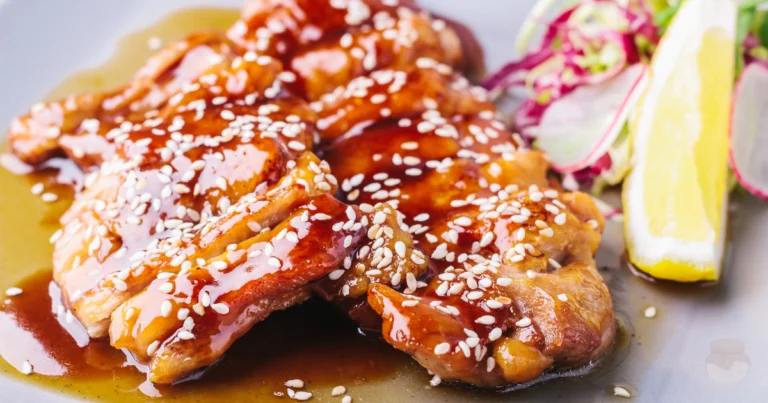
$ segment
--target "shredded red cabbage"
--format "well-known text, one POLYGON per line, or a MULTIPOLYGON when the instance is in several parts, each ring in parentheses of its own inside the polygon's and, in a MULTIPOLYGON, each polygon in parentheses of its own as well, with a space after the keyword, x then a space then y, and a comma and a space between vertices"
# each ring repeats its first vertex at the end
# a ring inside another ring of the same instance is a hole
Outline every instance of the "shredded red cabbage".
POLYGON ((514 114, 514 122, 518 131, 526 137, 535 137, 535 130, 544 112, 551 103, 582 85, 598 83, 614 76, 628 65, 649 59, 653 46, 659 41, 658 29, 653 23, 651 12, 642 1, 603 0, 587 0, 565 10, 549 23, 540 45, 520 60, 509 63, 485 80, 483 85, 491 91, 507 90, 514 87, 523 86, 527 88, 530 95, 514 114), (609 11, 624 21, 613 21, 609 24, 594 23, 598 13, 609 11), (594 57, 600 58, 606 48, 616 52, 609 64, 594 63, 594 57))

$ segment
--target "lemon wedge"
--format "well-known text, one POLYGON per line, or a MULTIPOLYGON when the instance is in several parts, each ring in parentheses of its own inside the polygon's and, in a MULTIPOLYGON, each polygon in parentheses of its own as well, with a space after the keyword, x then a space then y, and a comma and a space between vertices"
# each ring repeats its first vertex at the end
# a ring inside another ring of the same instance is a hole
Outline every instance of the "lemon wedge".
POLYGON ((649 84, 630 124, 635 163, 623 187, 623 201, 625 216, 625 237, 630 261, 640 270, 656 278, 685 282, 712 281, 719 278, 724 247, 727 198, 727 162, 729 121, 734 70, 735 35, 738 4, 734 0, 687 0, 682 5, 664 35, 651 61, 649 84))

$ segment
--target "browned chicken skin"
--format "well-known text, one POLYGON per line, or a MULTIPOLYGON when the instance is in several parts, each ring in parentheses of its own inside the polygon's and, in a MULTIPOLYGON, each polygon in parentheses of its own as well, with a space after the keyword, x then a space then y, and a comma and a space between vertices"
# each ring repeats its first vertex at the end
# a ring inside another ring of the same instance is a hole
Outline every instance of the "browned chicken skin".
MULTIPOLYGON (((599 243, 603 218, 589 197, 579 193, 563 194, 549 186, 547 161, 540 152, 526 149, 522 141, 493 119, 494 110, 481 92, 453 74, 449 66, 420 58, 415 68, 399 71, 378 71, 357 79, 313 105, 320 115, 321 155, 327 159, 341 184, 342 200, 370 205, 393 205, 404 215, 402 228, 413 234, 416 251, 427 257, 429 268, 406 289, 392 281, 377 281, 365 264, 354 272, 372 279, 367 301, 383 320, 381 333, 390 344, 412 355, 441 379, 494 387, 531 381, 553 367, 566 368, 584 364, 600 357, 611 347, 615 332, 611 299, 592 258, 599 243), (396 91, 383 90, 396 79, 384 80, 379 77, 402 77, 396 91), (321 126, 330 117, 339 122, 321 126)), ((370 253, 386 254, 390 245, 382 244, 370 253)))
POLYGON ((477 64, 466 59, 468 41, 442 20, 431 17, 408 0, 248 0, 239 21, 227 33, 201 32, 159 51, 125 88, 38 105, 12 123, 10 141, 13 153, 32 165, 63 152, 89 174, 85 188, 62 219, 62 231, 55 236, 54 275, 68 305, 93 338, 109 336, 113 346, 130 351, 155 383, 170 383, 216 361, 235 340, 272 312, 299 303, 316 294, 343 307, 363 328, 381 331, 386 341, 414 358, 441 379, 491 387, 528 382, 552 369, 577 367, 600 358, 612 345, 616 329, 610 295, 596 270, 593 258, 604 221, 588 195, 561 192, 546 175, 549 165, 543 153, 527 149, 523 141, 495 120, 495 109, 485 93, 453 70, 477 64))

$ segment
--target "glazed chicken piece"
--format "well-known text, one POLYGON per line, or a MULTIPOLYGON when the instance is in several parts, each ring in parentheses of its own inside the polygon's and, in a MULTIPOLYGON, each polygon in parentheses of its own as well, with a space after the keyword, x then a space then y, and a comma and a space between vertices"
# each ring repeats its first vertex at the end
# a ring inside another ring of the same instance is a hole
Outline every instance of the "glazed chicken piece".
POLYGON ((609 292, 596 270, 592 257, 599 242, 600 216, 588 196, 565 194, 533 186, 528 190, 515 192, 507 197, 462 209, 431 224, 430 231, 436 234, 455 233, 457 239, 424 244, 425 251, 440 274, 414 293, 407 296, 379 284, 369 294, 369 303, 384 319, 382 331, 386 340, 397 348, 407 352, 442 379, 495 387, 532 381, 553 366, 564 368, 582 365, 603 354, 612 346, 615 325, 609 292))
MULTIPOLYGON (((548 370, 581 366, 600 358, 610 349, 616 332, 610 294, 596 270, 593 256, 599 243, 603 219, 590 197, 579 193, 560 193, 547 179, 548 162, 541 152, 526 149, 522 140, 493 119, 495 112, 484 93, 453 73, 449 66, 429 60, 418 60, 416 66, 403 70, 382 70, 354 80, 312 105, 318 111, 322 142, 320 150, 341 182, 341 199, 365 206, 394 206, 402 213, 401 229, 414 235, 414 255, 427 257, 428 268, 410 282, 414 286, 404 289, 395 282, 377 281, 374 275, 392 270, 360 262, 335 283, 330 277, 320 284, 330 290, 355 282, 366 285, 365 276, 370 284, 367 301, 381 319, 381 331, 386 341, 411 355, 440 379, 458 381, 491 388, 534 381, 548 370)), ((352 298, 350 313, 359 322, 364 305, 352 298)), ((361 324, 369 328, 373 322, 367 315, 361 324)), ((380 255, 390 246, 379 245, 380 255)))
MULTIPOLYGON (((361 223, 337 230, 333 227, 336 222, 349 220, 351 216, 360 217, 359 211, 340 202, 328 194, 315 197, 297 209, 281 223, 271 228, 265 228, 257 235, 237 244, 230 244, 222 254, 181 269, 178 274, 163 273, 144 290, 113 313, 110 335, 113 347, 129 349, 138 359, 148 365, 149 380, 156 383, 169 383, 216 361, 233 342, 270 313, 304 301, 312 295, 307 284, 324 276, 339 266, 349 254, 349 248, 357 244, 364 232, 361 223)), ((200 236, 190 242, 196 244, 203 242, 200 236)))
POLYGON ((267 54, 280 59, 297 77, 290 87, 292 91, 310 100, 314 100, 357 77, 378 69, 389 67, 399 68, 411 65, 420 57, 429 57, 457 67, 462 63, 462 48, 473 38, 461 38, 442 20, 433 18, 427 13, 416 8, 413 1, 361 0, 248 0, 243 10, 242 19, 229 30, 228 35, 235 43, 258 54, 267 54))
MULTIPOLYGON (((265 192, 296 165, 296 160, 313 146, 315 114, 306 103, 281 89, 282 65, 275 59, 265 56, 250 60, 233 54, 227 39, 220 35, 198 34, 160 52, 137 74, 137 78, 123 89, 107 94, 92 96, 104 100, 92 111, 72 99, 49 105, 72 104, 70 112, 79 119, 88 116, 73 132, 59 136, 54 144, 48 144, 39 131, 16 131, 10 140, 14 152, 32 162, 64 149, 88 174, 84 189, 61 220, 62 230, 54 236, 54 278, 61 287, 67 304, 93 337, 105 337, 111 312, 129 296, 141 290, 146 280, 134 281, 132 276, 145 260, 168 251, 225 212, 245 195, 256 196, 265 192), (34 144, 37 138, 45 147, 23 148, 21 144, 34 144)), ((22 119, 42 127, 46 122, 33 113, 22 119)), ((334 188, 323 180, 325 193, 334 188)), ((307 172, 308 159, 301 170, 307 172)), ((49 126, 60 131, 64 126, 49 126)), ((311 163, 317 168, 319 159, 311 163)))
POLYGON ((187 111, 152 128, 133 129, 118 146, 114 159, 106 162, 88 180, 85 189, 62 218, 63 236, 57 237, 54 250, 54 278, 61 287, 72 311, 93 337, 104 337, 109 316, 121 301, 123 292, 130 294, 139 290, 143 284, 127 277, 139 270, 143 261, 176 248, 179 242, 203 228, 216 217, 228 211, 232 205, 246 195, 263 193, 281 178, 298 157, 312 144, 311 113, 300 101, 286 99, 258 102, 252 107, 233 105, 207 108, 196 121, 197 111, 187 111), (263 114, 250 115, 261 108, 263 114))
MULTIPOLYGON (((108 328, 113 346, 130 351, 139 362, 146 364, 150 381, 167 384, 216 361, 233 342, 271 312, 306 300, 312 294, 308 284, 332 272, 352 253, 365 230, 359 222, 336 231, 328 220, 364 215, 331 197, 338 187, 326 164, 309 151, 313 146, 315 113, 301 100, 282 90, 282 66, 276 59, 261 55, 257 58, 237 57, 186 83, 154 113, 131 115, 102 137, 102 148, 110 150, 97 161, 94 155, 76 160, 85 171, 91 169, 85 188, 62 219, 63 229, 55 236, 54 274, 68 305, 93 338, 106 336, 108 328), (174 320, 167 319, 171 295, 174 320)), ((83 136, 83 132, 75 132, 71 137, 83 136)), ((66 149, 67 142, 56 145, 66 149)))
MULTIPOLYGON (((323 194, 336 192, 336 183, 326 165, 306 150, 313 148, 315 113, 302 101, 283 90, 287 86, 310 98, 375 68, 410 64, 419 55, 427 54, 450 63, 460 63, 460 44, 451 30, 425 13, 387 1, 352 2, 341 7, 336 1, 299 1, 251 2, 244 15, 250 29, 238 32, 239 23, 226 36, 212 32, 201 32, 165 48, 149 59, 128 85, 109 92, 76 96, 37 106, 12 124, 10 140, 13 153, 32 165, 63 152, 89 174, 84 188, 62 220, 62 230, 54 234, 54 279, 62 288, 65 302, 93 338, 106 337, 112 313, 161 277, 177 276, 225 253, 226 247, 244 242, 285 219, 295 210, 323 194), (317 69, 338 53, 337 69, 323 73, 317 69), (261 50, 258 37, 271 31, 269 47, 261 50), (294 71, 283 71, 283 62, 294 71)), ((298 302, 307 296, 306 283, 317 278, 294 272, 293 277, 304 279, 294 292, 284 288, 274 294, 253 294, 253 304, 262 296, 276 307, 298 302)), ((392 224, 370 234, 371 244, 413 248, 410 235, 392 224)), ((421 274, 425 266, 397 256, 399 271, 384 274, 380 279, 392 285, 398 276, 409 279, 421 274)), ((393 257, 355 252, 357 246, 344 242, 349 254, 342 269, 348 269, 351 258, 376 265, 393 257)), ((353 295, 364 304, 369 282, 354 281, 336 291, 345 298, 353 295)), ((359 216, 380 229, 379 213, 387 214, 387 222, 400 219, 394 210, 370 209, 359 216)), ((166 382, 189 371, 194 365, 176 372, 160 369, 156 379, 166 382)), ((250 324, 257 322, 271 310, 265 309, 250 324)), ((218 348, 206 358, 213 359, 224 350, 218 348)), ((125 345, 140 356, 139 347, 125 345)))
MULTIPOLYGON (((175 273, 201 259, 206 260, 224 253, 227 246, 245 240, 278 223, 299 206, 308 202, 313 196, 335 191, 335 183, 325 164, 310 153, 305 153, 295 161, 288 161, 296 166, 270 188, 258 189, 244 195, 221 215, 211 217, 190 227, 179 221, 177 235, 160 236, 139 252, 119 271, 101 269, 101 277, 95 279, 89 289, 70 301, 77 316, 94 337, 100 337, 104 331, 103 326, 108 325, 111 313, 124 302, 143 289, 161 274, 175 273)), ((59 280, 60 284, 70 284, 72 276, 83 273, 76 268, 59 280)), ((155 226, 176 225, 178 218, 170 218, 155 226)))
POLYGON ((111 158, 115 150, 113 144, 134 123, 142 123, 145 119, 171 115, 179 105, 187 105, 182 100, 193 95, 195 99, 206 98, 200 94, 206 91, 209 101, 218 95, 242 97, 255 91, 260 91, 273 82, 280 64, 272 62, 267 70, 254 61, 245 61, 234 52, 234 45, 222 34, 215 32, 200 32, 164 48, 153 55, 137 73, 128 85, 108 92, 70 96, 60 101, 35 104, 28 113, 13 120, 9 132, 9 142, 13 153, 25 162, 34 165, 63 152, 83 167, 94 167, 111 158))
POLYGON ((70 308, 94 338, 109 335, 114 346, 131 352, 155 383, 171 383, 215 362, 235 340, 272 312, 304 301, 313 293, 344 307, 362 327, 381 331, 386 341, 411 355, 440 379, 493 387, 530 382, 548 371, 580 366, 598 359, 610 349, 616 332, 610 295, 596 270, 593 258, 604 221, 588 195, 561 192, 547 175, 549 164, 541 152, 526 149, 524 141, 495 120, 495 109, 484 91, 473 86, 453 69, 473 66, 466 38, 442 20, 431 17, 407 0, 248 0, 240 21, 225 35, 203 32, 164 49, 151 59, 128 86, 107 93, 78 96, 39 106, 13 122, 10 139, 13 153, 32 165, 63 152, 89 173, 85 188, 62 219, 63 230, 55 235, 54 276, 70 308), (341 180, 340 191, 330 168, 341 180))

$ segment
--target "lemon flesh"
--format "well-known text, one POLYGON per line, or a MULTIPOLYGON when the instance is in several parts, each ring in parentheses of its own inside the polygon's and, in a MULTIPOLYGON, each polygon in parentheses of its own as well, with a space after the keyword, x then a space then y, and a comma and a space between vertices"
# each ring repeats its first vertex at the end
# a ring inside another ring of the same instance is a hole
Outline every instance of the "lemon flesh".
POLYGON ((727 155, 735 47, 734 41, 737 6, 734 0, 688 0, 681 7, 664 36, 651 62, 650 83, 630 127, 635 156, 634 166, 624 185, 625 232, 630 261, 639 269, 657 278, 686 282, 718 280, 723 252, 727 198, 727 155))

